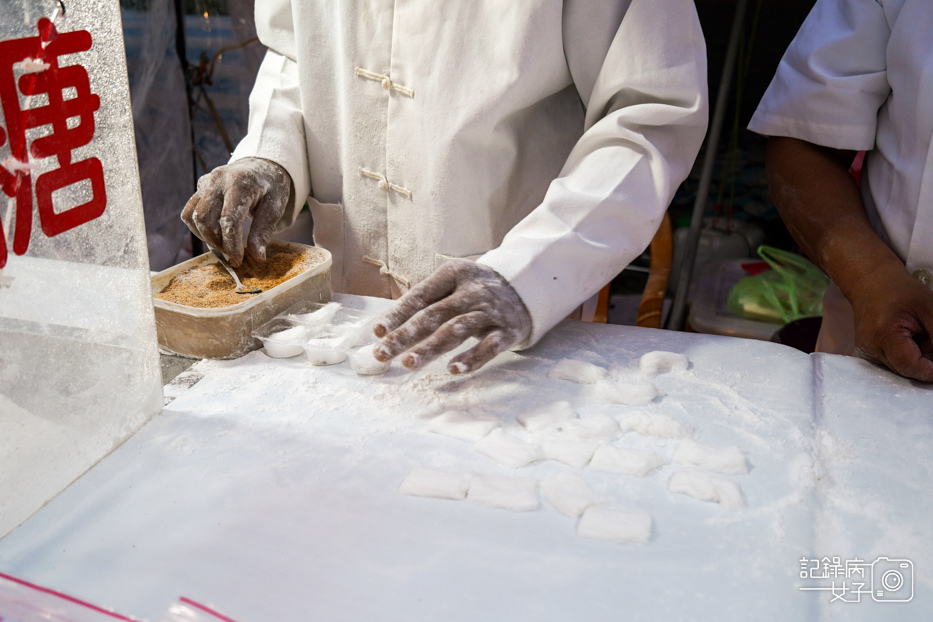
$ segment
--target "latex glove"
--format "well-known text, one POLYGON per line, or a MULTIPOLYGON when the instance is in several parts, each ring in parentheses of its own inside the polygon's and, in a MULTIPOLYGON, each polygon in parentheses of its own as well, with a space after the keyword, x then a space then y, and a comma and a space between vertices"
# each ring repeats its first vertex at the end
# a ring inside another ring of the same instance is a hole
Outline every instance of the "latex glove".
POLYGON ((244 256, 242 229, 247 216, 252 218, 247 244, 251 256, 260 263, 266 260, 266 247, 288 203, 293 183, 286 169, 275 163, 261 158, 246 158, 218 168, 198 179, 197 192, 190 198, 180 216, 191 231, 211 247, 223 251, 232 266, 240 266, 244 256))
POLYGON ((447 368, 452 375, 475 371, 500 353, 524 341, 531 332, 532 322, 524 303, 505 279, 489 267, 462 259, 452 259, 445 263, 429 277, 409 291, 389 310, 377 320, 373 331, 382 340, 373 351, 376 359, 385 362, 403 353, 402 364, 412 370, 418 369, 472 337, 480 339, 477 345, 453 358, 447 368))
POLYGON ((901 265, 881 268, 864 280, 850 297, 854 312, 856 344, 859 355, 863 358, 881 364, 906 377, 933 383, 933 291, 910 275, 901 265))

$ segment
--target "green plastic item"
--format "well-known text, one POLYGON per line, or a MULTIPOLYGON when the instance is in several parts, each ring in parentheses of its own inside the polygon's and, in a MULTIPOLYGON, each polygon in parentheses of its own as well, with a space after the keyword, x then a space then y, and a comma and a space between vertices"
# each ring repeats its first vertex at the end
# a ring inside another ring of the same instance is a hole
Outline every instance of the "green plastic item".
POLYGON ((758 254, 772 268, 760 274, 743 278, 731 288, 728 298, 728 306, 738 316, 749 319, 785 324, 801 318, 823 316, 822 299, 830 281, 816 266, 802 256, 762 244, 758 249, 758 254))

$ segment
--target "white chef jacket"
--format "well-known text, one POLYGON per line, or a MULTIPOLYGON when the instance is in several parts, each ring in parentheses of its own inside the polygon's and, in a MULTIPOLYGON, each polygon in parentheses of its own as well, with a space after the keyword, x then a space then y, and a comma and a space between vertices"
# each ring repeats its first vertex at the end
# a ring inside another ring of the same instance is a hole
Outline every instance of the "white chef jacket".
POLYGON ((648 245, 678 184, 688 175, 705 133, 708 116, 704 41, 692 0, 550 0, 442 2, 437 0, 264 0, 256 3, 257 32, 268 50, 251 95, 249 129, 232 160, 254 156, 276 161, 290 173, 296 193, 281 226, 290 225, 308 195, 318 244, 335 254, 334 290, 395 298, 450 257, 476 258, 506 278, 527 306, 534 324, 528 346, 605 284, 648 245))
MULTIPOLYGON (((861 190, 869 219, 880 237, 897 253, 911 272, 919 268, 933 269, 933 70, 933 3, 928 0, 818 0, 782 60, 748 128, 763 135, 792 137, 832 148, 868 151, 863 167, 861 190)), ((837 288, 831 287, 824 302, 824 321, 817 349, 844 354, 854 354, 854 328, 852 311, 837 288)))

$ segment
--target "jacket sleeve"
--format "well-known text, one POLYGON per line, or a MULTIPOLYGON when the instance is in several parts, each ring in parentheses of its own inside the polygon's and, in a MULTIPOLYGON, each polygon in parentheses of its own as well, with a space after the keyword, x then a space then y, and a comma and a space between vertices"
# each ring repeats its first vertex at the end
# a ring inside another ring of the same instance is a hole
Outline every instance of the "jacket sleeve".
POLYGON ((648 246, 676 189, 690 171, 706 131, 708 116, 705 43, 692 0, 632 0, 601 54, 592 54, 592 45, 607 19, 586 2, 568 2, 565 8, 565 51, 574 81, 586 107, 584 133, 571 152, 558 178, 551 183, 542 203, 506 235, 501 245, 477 260, 499 272, 516 289, 532 316, 533 334, 519 347, 529 347, 581 303, 596 293, 648 246), (586 11, 575 18, 571 11, 586 11))
POLYGON ((892 91, 887 78, 886 59, 890 28, 883 7, 875 0, 818 0, 786 52, 749 125, 751 131, 770 136, 786 136, 837 149, 869 150, 874 147, 878 112, 892 91))
POLYGON ((311 186, 295 46, 291 0, 264 0, 256 5, 256 27, 261 42, 268 47, 249 98, 249 117, 247 134, 237 146, 230 162, 249 157, 259 157, 275 162, 285 168, 291 177, 295 191, 276 230, 284 229, 293 223, 310 192, 311 186))

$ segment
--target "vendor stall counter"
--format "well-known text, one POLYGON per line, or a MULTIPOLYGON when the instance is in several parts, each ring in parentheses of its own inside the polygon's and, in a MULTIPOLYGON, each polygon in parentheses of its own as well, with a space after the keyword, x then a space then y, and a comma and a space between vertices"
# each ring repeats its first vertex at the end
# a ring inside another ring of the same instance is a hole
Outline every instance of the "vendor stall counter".
MULTIPOLYGON (((383 376, 359 377, 346 365, 314 368, 302 359, 270 359, 259 350, 235 361, 201 361, 166 387, 167 409, 0 543, 0 570, 135 616, 155 618, 179 593, 209 604, 239 622, 337 620, 930 620, 933 613, 933 411, 931 390, 856 359, 804 354, 777 344, 714 336, 565 321, 529 351, 505 354, 472 376, 450 376, 441 361, 412 374, 396 364, 383 376), (428 419, 453 408, 496 421, 505 431, 521 437, 517 414, 565 400, 581 418, 642 412, 667 415, 685 425, 696 441, 713 447, 738 447, 747 457, 748 471, 727 476, 740 486, 746 507, 733 510, 667 489, 672 473, 685 467, 672 458, 681 439, 663 439, 627 431, 614 444, 658 453, 666 464, 642 477, 606 473, 547 460, 511 469, 474 450, 474 444, 429 432, 428 419), (539 482, 566 472, 580 476, 615 509, 652 515, 649 543, 624 545, 578 537, 577 524, 543 499, 534 511, 514 512, 465 501, 400 495, 398 486, 415 467, 484 476, 530 477, 539 482), (585 360, 624 378, 637 377, 639 357, 657 349, 686 354, 690 368, 651 378, 661 395, 646 407, 604 402, 593 386, 548 377, 549 370, 564 357, 585 360)), ((337 295, 345 306, 379 311, 387 302, 337 295)))

